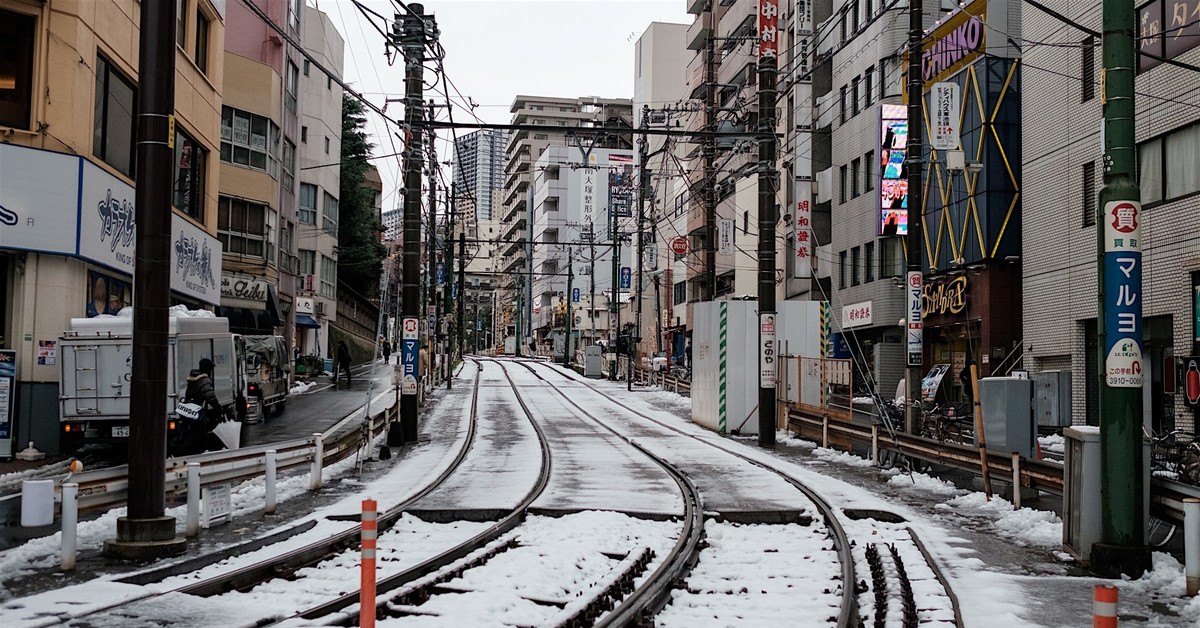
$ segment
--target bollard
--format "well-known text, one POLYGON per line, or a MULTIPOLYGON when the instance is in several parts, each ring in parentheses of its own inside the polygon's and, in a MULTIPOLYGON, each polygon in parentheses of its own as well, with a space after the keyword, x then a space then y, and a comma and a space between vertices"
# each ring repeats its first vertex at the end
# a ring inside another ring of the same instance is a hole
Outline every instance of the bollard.
POLYGON ((828 448, 828 439, 829 417, 826 415, 822 417, 822 442, 821 444, 822 448, 828 448))
POLYGON ((1184 543, 1186 586, 1186 592, 1189 597, 1197 595, 1200 591, 1200 499, 1194 498, 1184 498, 1184 543))
POLYGON ((377 525, 377 504, 375 500, 365 499, 362 503, 361 528, 361 549, 360 624, 360 628, 373 628, 375 623, 377 525))
POLYGON ((1012 489, 1014 510, 1021 509, 1021 494, 1020 471, 1021 456, 1019 452, 1012 452, 1012 481, 1013 487, 1012 489))
POLYGON ((266 514, 271 514, 275 513, 277 503, 276 492, 277 454, 276 450, 267 450, 265 453, 265 462, 266 466, 265 475, 265 498, 266 502, 264 510, 266 514))
POLYGON ((313 433, 314 445, 314 451, 312 463, 310 471, 310 490, 319 490, 322 486, 323 441, 321 433, 313 433))
POLYGON ((1117 616, 1118 589, 1111 585, 1095 585, 1093 599, 1093 628, 1117 628, 1117 616))
POLYGON ((199 504, 201 488, 200 483, 200 462, 187 462, 187 496, 186 519, 186 536, 190 538, 198 536, 199 531, 199 504))
POLYGON ((879 427, 877 424, 873 424, 871 428, 871 443, 870 460, 875 466, 879 466, 879 446, 878 442, 879 432, 879 427))
POLYGON ((78 483, 64 483, 62 487, 62 541, 60 566, 63 571, 74 571, 76 564, 77 542, 78 504, 77 498, 78 494, 78 483))

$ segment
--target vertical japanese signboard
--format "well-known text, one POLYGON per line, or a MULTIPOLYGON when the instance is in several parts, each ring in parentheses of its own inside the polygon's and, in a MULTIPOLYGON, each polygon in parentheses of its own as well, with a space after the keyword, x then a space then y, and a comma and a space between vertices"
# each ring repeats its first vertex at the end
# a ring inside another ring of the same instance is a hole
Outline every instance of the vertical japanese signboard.
POLYGON ((1137 201, 1119 200, 1106 203, 1104 215, 1104 284, 1106 304, 1104 324, 1106 336, 1105 367, 1107 386, 1114 388, 1142 388, 1144 381, 1144 368, 1141 347, 1141 329, 1142 307, 1140 296, 1142 286, 1141 275, 1140 228, 1140 205, 1137 201))
POLYGON ((778 34, 779 12, 777 0, 759 0, 759 5, 757 23, 759 38, 759 49, 758 58, 778 57, 778 34))
MULTIPOLYGON (((811 261, 813 254, 811 223, 812 216, 811 201, 808 197, 798 197, 795 215, 795 249, 796 253, 795 268, 795 275, 799 278, 809 278, 813 275, 811 261)), ((797 188, 806 187, 811 195, 811 182, 797 182, 797 188)))
POLYGON ((760 313, 760 388, 774 388, 776 384, 776 313, 760 313))
POLYGON ((401 360, 403 368, 403 374, 401 384, 401 392, 405 395, 416 395, 419 377, 418 350, 419 319, 414 317, 403 318, 402 329, 401 360))
POLYGON ((16 370, 16 352, 11 350, 2 350, 0 354, 0 458, 10 458, 13 454, 13 398, 16 370))
POLYGON ((729 256, 733 255, 734 245, 734 233, 733 235, 734 225, 733 220, 729 219, 718 219, 718 233, 717 238, 718 250, 718 254, 722 256, 729 256))
POLYGON ((880 205, 881 211, 880 234, 884 236, 908 235, 907 217, 908 188, 907 171, 905 166, 908 128, 906 108, 902 105, 886 105, 881 105, 881 120, 880 205))
POLYGON ((907 272, 906 282, 907 292, 907 313, 906 324, 907 366, 921 367, 923 363, 923 352, 922 348, 923 336, 922 305, 923 284, 922 273, 918 271, 907 272))
POLYGON ((959 130, 960 102, 960 92, 958 83, 948 82, 937 82, 932 86, 933 106, 933 125, 931 143, 933 148, 940 151, 957 149, 960 143, 959 130))
POLYGON ((585 168, 582 170, 580 190, 580 205, 582 213, 582 223, 585 225, 593 225, 596 200, 596 176, 594 170, 590 168, 585 168))

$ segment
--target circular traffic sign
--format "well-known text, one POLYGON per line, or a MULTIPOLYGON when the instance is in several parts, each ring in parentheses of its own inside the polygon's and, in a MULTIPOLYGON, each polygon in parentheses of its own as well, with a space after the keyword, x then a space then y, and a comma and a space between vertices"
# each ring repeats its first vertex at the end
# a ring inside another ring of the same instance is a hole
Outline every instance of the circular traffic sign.
POLYGON ((670 245, 672 252, 678 255, 686 254, 688 250, 688 241, 686 237, 682 236, 677 236, 671 240, 670 245))

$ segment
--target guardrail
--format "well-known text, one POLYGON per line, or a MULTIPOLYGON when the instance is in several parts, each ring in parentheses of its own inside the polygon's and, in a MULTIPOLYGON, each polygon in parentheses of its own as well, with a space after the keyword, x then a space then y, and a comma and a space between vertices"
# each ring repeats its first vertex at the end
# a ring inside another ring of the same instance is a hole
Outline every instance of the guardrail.
MULTIPOLYGON (((357 428, 317 434, 311 437, 276 443, 167 459, 165 471, 165 487, 168 498, 187 496, 188 462, 200 463, 201 486, 240 482, 263 476, 266 471, 266 451, 276 451, 276 468, 278 472, 312 465, 317 452, 321 452, 321 468, 328 467, 353 455, 398 419, 399 407, 394 403, 359 422, 357 428)), ((128 485, 128 464, 94 471, 87 471, 70 476, 70 481, 78 485, 78 507, 81 512, 104 510, 123 504, 126 500, 128 485)), ((61 502, 61 482, 56 482, 55 491, 56 509, 61 502)))
POLYGON ((640 368, 635 368, 635 375, 639 381, 647 383, 649 385, 655 385, 678 394, 690 396, 691 385, 689 380, 682 379, 671 375, 663 371, 652 371, 638 367, 640 368))

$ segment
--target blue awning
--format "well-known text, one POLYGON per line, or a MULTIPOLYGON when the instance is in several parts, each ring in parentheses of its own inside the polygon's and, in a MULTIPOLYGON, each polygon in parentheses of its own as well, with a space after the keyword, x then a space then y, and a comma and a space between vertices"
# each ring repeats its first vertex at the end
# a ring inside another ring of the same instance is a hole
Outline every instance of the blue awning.
POLYGON ((319 328, 320 324, 311 316, 306 314, 298 314, 296 316, 296 326, 304 328, 319 328))

